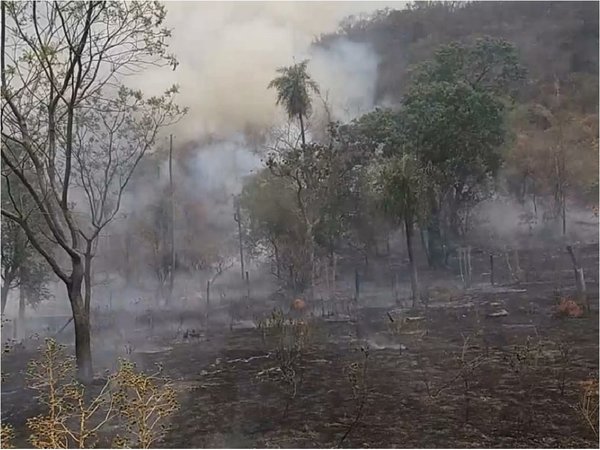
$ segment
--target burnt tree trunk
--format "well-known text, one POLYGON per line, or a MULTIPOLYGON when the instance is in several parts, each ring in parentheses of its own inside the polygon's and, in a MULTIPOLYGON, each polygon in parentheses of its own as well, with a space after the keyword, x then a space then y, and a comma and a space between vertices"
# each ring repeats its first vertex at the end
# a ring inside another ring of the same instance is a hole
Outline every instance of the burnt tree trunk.
POLYGON ((3 275, 3 282, 1 288, 1 313, 3 316, 7 302, 11 284, 12 284, 16 277, 16 269, 5 269, 3 275))
POLYGON ((587 311, 589 312, 591 307, 587 297, 585 281, 583 268, 579 264, 576 258, 572 248, 569 244, 566 249, 570 256, 573 266, 578 301, 585 304, 587 311))
POLYGON ((429 248, 428 236, 427 235, 428 233, 426 229, 421 228, 420 231, 421 246, 427 258, 429 268, 433 267, 433 263, 429 248))
POLYGON ((73 258, 72 263, 73 270, 67 285, 67 291, 72 311, 75 330, 75 344, 77 371, 78 377, 81 382, 88 385, 93 379, 91 349, 91 339, 89 313, 86 309, 82 293, 82 288, 84 276, 84 268, 80 258, 73 258))
MULTIPOLYGON (((19 339, 24 339, 26 335, 25 324, 25 319, 26 297, 26 292, 22 282, 19 289, 19 305, 17 327, 17 335, 19 339)), ((23 281, 24 269, 23 267, 20 269, 21 273, 20 277, 23 281)))
POLYGON ((89 318, 90 312, 90 308, 92 289, 92 282, 91 265, 93 256, 92 253, 92 241, 87 241, 86 246, 86 251, 84 257, 84 281, 85 285, 84 296, 84 303, 85 311, 89 318))
POLYGON ((174 194, 173 179, 172 162, 173 140, 173 134, 170 135, 169 156, 169 191, 170 201, 169 208, 170 221, 169 225, 170 231, 170 264, 168 294, 166 299, 167 303, 170 302, 173 294, 175 271, 176 256, 175 255, 175 229, 174 206, 174 194))
POLYGON ((273 241, 274 252, 276 264, 276 275, 279 280, 280 278, 280 270, 281 264, 279 254, 279 250, 277 244, 274 242, 273 241))
POLYGON ((5 282, 2 286, 1 289, 1 313, 3 316, 7 302, 9 292, 8 283, 5 282))
POLYGON ((309 301, 314 301, 315 289, 315 244, 312 224, 309 224, 308 229, 309 250, 310 262, 310 288, 309 301))
POLYGON ((406 239, 407 249, 410 265, 411 282, 412 298, 412 305, 414 308, 419 301, 420 303, 420 297, 418 281, 418 276, 416 263, 413 252, 413 227, 412 220, 406 217, 405 222, 406 239))
POLYGON ((300 127, 301 131, 301 135, 302 145, 304 146, 306 145, 305 134, 304 125, 303 116, 300 112, 299 117, 300 127))
POLYGON ((238 226, 238 238, 240 258, 240 262, 241 276, 243 282, 245 279, 244 252, 243 254, 243 240, 241 224, 241 219, 239 201, 236 204, 236 211, 234 214, 234 219, 238 226))
POLYGON ((207 334, 208 334, 209 324, 210 304, 210 290, 211 282, 209 278, 206 283, 206 311, 205 315, 206 329, 207 334))

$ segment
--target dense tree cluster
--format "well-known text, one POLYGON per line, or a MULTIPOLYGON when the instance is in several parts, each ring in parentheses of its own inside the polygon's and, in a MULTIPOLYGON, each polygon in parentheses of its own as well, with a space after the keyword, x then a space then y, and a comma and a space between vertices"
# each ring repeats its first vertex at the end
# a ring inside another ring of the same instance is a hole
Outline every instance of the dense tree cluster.
POLYGON ((597 99, 597 5, 530 4, 458 3, 418 2, 401 11, 382 11, 370 16, 346 19, 335 34, 321 36, 316 45, 327 46, 342 38, 371 44, 381 57, 377 97, 393 107, 378 109, 346 124, 330 122, 327 138, 316 133, 304 138, 304 124, 310 111, 310 91, 318 93, 318 88, 310 78, 305 62, 278 70, 281 75, 269 86, 278 89, 278 103, 283 103, 290 117, 300 117, 301 138, 274 139, 276 149, 268 158, 265 170, 245 186, 241 199, 247 215, 247 247, 264 249, 273 259, 276 275, 296 290, 314 285, 317 272, 323 276, 322 259, 330 269, 335 263, 335 255, 359 248, 367 257, 401 223, 412 268, 413 299, 420 297, 413 252, 414 234, 419 231, 430 266, 444 266, 450 248, 463 242, 470 227, 471 210, 491 195, 511 195, 523 203, 532 198, 534 217, 543 203, 544 217, 561 220, 566 233, 566 205, 590 202, 597 193, 597 104, 580 99, 582 90, 597 99), (303 113, 290 113, 291 93, 302 93, 303 113), (542 37, 550 39, 540 50, 530 44, 542 37))

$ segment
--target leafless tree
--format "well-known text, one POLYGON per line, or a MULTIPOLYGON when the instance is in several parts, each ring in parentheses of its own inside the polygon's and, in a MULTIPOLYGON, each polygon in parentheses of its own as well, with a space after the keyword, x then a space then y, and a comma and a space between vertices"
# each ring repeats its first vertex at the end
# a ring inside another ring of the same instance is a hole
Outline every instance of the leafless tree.
POLYGON ((144 98, 141 92, 125 87, 122 82, 124 76, 138 72, 147 67, 174 64, 175 58, 168 54, 166 40, 171 32, 162 26, 167 11, 157 2, 20 2, 2 3, 2 163, 11 177, 6 177, 8 192, 16 182, 30 198, 35 209, 43 218, 45 232, 41 238, 27 213, 15 202, 8 208, 2 207, 2 215, 20 225, 34 247, 44 258, 66 287, 74 319, 77 366, 80 377, 84 382, 92 378, 90 336, 91 268, 99 234, 115 217, 119 210, 122 195, 139 161, 155 141, 160 129, 176 121, 185 112, 172 102, 177 87, 170 88, 160 97, 144 98), (54 245, 59 251, 50 251, 54 245))

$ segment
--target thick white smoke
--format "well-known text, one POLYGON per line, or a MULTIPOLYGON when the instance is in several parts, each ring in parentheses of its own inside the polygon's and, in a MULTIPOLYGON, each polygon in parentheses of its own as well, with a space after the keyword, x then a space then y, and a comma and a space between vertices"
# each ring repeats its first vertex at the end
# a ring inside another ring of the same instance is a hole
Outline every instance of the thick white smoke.
POLYGON ((271 126, 283 118, 283 113, 275 104, 275 92, 266 89, 269 81, 274 78, 276 68, 311 57, 310 71, 324 92, 329 91, 332 103, 336 105, 336 111, 352 113, 371 104, 376 76, 377 58, 369 47, 340 40, 328 49, 311 49, 312 42, 319 34, 335 31, 340 20, 351 14, 369 13, 387 6, 404 8, 404 2, 171 2, 166 5, 168 12, 166 25, 173 30, 171 48, 178 58, 179 65, 175 71, 165 68, 145 72, 130 82, 150 93, 158 93, 171 84, 180 84, 181 102, 190 108, 189 115, 173 129, 180 141, 193 140, 204 134, 216 134, 224 137, 248 128, 258 129, 271 126))

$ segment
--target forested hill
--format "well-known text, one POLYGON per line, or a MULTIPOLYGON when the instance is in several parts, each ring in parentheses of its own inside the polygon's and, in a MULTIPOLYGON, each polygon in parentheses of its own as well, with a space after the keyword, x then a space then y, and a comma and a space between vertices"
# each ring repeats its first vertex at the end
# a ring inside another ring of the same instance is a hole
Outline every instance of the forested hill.
MULTIPOLYGON (((336 33, 321 36, 317 43, 324 46, 341 37, 357 42, 370 43, 380 57, 380 62, 377 89, 377 101, 388 98, 396 101, 405 89, 409 66, 429 58, 440 45, 457 40, 466 41, 485 35, 504 38, 516 46, 529 73, 530 89, 526 95, 536 97, 544 93, 546 84, 553 84, 556 78, 566 84, 577 78, 591 78, 585 83, 592 94, 597 87, 598 63, 598 2, 520 2, 475 2, 471 3, 455 2, 419 2, 404 10, 382 11, 368 18, 350 17, 343 22, 336 33)), ((592 108, 597 108, 597 96, 580 106, 588 111, 592 108)))
POLYGON ((588 207, 598 202, 598 20, 599 2, 516 2, 417 2, 406 9, 380 11, 368 17, 350 17, 343 21, 336 32, 318 37, 315 45, 328 46, 341 39, 370 44, 380 57, 375 102, 381 105, 398 105, 411 84, 410 67, 429 60, 441 46, 454 41, 469 43, 483 36, 501 38, 516 46, 520 62, 527 71, 526 82, 522 84, 516 103, 510 110, 508 144, 504 154, 503 185, 520 201, 538 197, 550 199, 566 188, 567 201, 588 207), (561 142, 560 159, 564 162, 558 177, 556 166, 556 142, 561 142))

